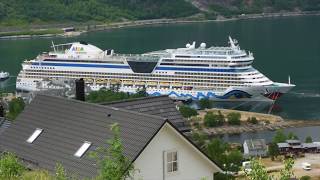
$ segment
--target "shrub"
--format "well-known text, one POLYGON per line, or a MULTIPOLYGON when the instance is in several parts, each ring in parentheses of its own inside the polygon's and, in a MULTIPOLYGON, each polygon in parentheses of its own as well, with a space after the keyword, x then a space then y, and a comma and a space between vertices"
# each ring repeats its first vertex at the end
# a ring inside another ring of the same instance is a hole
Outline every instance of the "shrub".
POLYGON ((21 162, 19 160, 14 154, 10 153, 5 153, 1 155, 0 160, 0 179, 12 179, 21 176, 25 169, 21 162))
POLYGON ((210 99, 204 98, 202 99, 200 99, 199 102, 200 109, 208 109, 212 107, 212 101, 208 100, 210 99))
POLYGON ((40 170, 36 170, 32 171, 28 171, 24 172, 21 179, 26 180, 57 180, 52 176, 50 175, 48 171, 40 170))
POLYGON ((219 124, 218 122, 217 115, 216 115, 212 112, 208 112, 204 117, 204 122, 205 126, 210 127, 214 127, 218 125, 219 124))
POLYGON ((221 180, 234 180, 235 178, 231 175, 229 175, 221 173, 217 173, 215 174, 214 175, 214 179, 221 180))
POLYGON ((188 106, 184 105, 182 106, 181 107, 180 105, 179 110, 183 117, 188 118, 192 116, 194 116, 198 115, 197 111, 194 109, 188 106))
POLYGON ((225 117, 224 116, 221 112, 222 111, 218 111, 218 113, 217 117, 218 123, 219 125, 223 125, 225 121, 225 117))
POLYGON ((258 124, 258 119, 257 121, 256 117, 250 117, 252 118, 248 117, 247 122, 253 124, 258 124))
POLYGON ((228 122, 229 124, 234 125, 240 125, 240 121, 241 115, 240 113, 229 113, 227 116, 228 122))
POLYGON ((303 176, 299 179, 302 180, 311 180, 311 177, 309 176, 303 176))

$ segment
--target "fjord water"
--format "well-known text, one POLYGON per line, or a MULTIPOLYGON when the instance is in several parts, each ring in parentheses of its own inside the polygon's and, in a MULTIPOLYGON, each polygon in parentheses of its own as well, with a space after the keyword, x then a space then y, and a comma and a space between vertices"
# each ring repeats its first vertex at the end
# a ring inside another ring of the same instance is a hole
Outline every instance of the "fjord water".
MULTIPOLYGON (((9 71, 12 76, 16 76, 21 68, 21 62, 25 59, 30 59, 36 57, 40 52, 48 51, 52 40, 56 43, 66 43, 76 41, 86 41, 95 45, 103 49, 115 49, 116 52, 123 53, 141 53, 160 49, 184 47, 186 43, 196 41, 198 45, 202 42, 206 42, 208 46, 227 45, 227 39, 229 35, 238 40, 242 49, 248 50, 254 53, 255 58, 254 67, 274 81, 281 82, 287 82, 290 74, 292 83, 297 85, 292 91, 280 98, 273 113, 279 114, 285 118, 296 119, 320 119, 320 16, 309 16, 307 17, 273 18, 267 19, 245 20, 222 22, 214 22, 202 23, 161 25, 110 30, 98 32, 91 32, 78 37, 68 38, 50 38, 44 39, 38 38, 32 39, 10 40, 0 40, 0 70, 9 71)), ((0 83, 1 89, 14 91, 15 85, 15 77, 12 77, 10 80, 0 83)), ((257 108, 261 105, 257 103, 249 106, 252 108, 257 108)))

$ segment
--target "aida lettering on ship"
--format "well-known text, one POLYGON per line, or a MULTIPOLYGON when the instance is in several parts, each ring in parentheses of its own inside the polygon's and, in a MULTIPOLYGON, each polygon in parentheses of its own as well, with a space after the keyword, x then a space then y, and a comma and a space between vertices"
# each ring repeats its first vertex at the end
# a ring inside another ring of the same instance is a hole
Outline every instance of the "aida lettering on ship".
POLYGON ((168 95, 173 98, 190 98, 195 99, 208 98, 216 100, 228 101, 233 100, 275 100, 295 86, 290 83, 278 83, 272 81, 253 67, 252 65, 254 58, 252 53, 241 49, 236 40, 229 37, 229 46, 223 47, 206 47, 206 43, 201 43, 199 47, 196 47, 196 43, 191 44, 187 44, 185 48, 169 49, 139 54, 116 54, 112 49, 104 51, 93 45, 83 42, 78 42, 56 45, 52 43, 52 51, 38 55, 35 59, 27 60, 22 63, 22 69, 17 77, 16 90, 34 91, 53 88, 50 84, 48 79, 74 79, 83 78, 88 86, 93 90, 98 90, 101 88, 110 88, 116 84, 120 91, 134 93, 144 87, 149 95, 168 95))

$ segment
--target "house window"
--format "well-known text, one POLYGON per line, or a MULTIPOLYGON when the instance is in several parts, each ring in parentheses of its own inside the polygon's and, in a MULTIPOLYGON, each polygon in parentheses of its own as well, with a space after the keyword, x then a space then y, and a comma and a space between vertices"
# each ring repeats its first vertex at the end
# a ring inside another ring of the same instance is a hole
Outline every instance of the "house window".
POLYGON ((43 129, 37 128, 36 129, 33 133, 26 141, 31 144, 32 143, 35 141, 35 138, 36 140, 41 133, 42 133, 43 129))
POLYGON ((178 171, 178 156, 177 151, 173 151, 171 152, 167 152, 167 173, 173 173, 178 171))

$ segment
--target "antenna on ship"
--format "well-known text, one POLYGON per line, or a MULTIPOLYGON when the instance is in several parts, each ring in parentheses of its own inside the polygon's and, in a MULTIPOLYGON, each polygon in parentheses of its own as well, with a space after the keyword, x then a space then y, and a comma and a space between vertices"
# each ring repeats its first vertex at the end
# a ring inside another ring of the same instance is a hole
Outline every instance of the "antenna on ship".
POLYGON ((289 74, 288 79, 288 84, 291 84, 291 78, 289 74))
POLYGON ((55 46, 53 40, 52 42, 52 46, 54 50, 55 53, 56 51, 55 46))
POLYGON ((230 35, 229 37, 229 41, 230 45, 232 48, 236 48, 236 47, 235 43, 231 37, 230 35))

